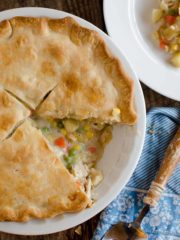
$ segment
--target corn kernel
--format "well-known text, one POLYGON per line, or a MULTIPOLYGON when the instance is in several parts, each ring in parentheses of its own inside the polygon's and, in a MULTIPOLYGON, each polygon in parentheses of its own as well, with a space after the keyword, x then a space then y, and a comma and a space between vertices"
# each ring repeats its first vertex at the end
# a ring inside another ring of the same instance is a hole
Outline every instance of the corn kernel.
POLYGON ((57 126, 57 122, 53 120, 50 120, 50 123, 53 128, 56 128, 57 126))
POLYGON ((83 127, 85 131, 89 131, 90 130, 90 126, 86 124, 87 125, 83 125, 85 126, 83 127))
POLYGON ((88 139, 92 139, 94 135, 95 134, 91 131, 87 131, 86 135, 88 139))
POLYGON ((74 149, 78 151, 79 149, 80 151, 80 145, 77 144, 73 146, 74 149))
POLYGON ((62 127, 61 132, 65 137, 67 134, 67 130, 64 128, 63 129, 62 127))
POLYGON ((174 52, 178 50, 178 44, 172 44, 170 48, 171 51, 174 52))
POLYGON ((176 67, 180 68, 180 52, 176 52, 178 53, 175 53, 171 59, 171 63, 176 67))
POLYGON ((80 134, 76 132, 75 131, 74 135, 77 140, 77 141, 82 142, 84 139, 84 137, 80 134))
POLYGON ((119 116, 120 114, 120 109, 118 108, 114 108, 112 112, 112 115, 115 116, 119 116))

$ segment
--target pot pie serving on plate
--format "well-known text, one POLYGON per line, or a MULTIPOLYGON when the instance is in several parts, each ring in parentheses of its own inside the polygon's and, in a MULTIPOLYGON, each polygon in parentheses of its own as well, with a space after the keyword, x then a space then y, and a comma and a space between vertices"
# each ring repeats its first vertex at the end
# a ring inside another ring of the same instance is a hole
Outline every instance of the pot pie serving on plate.
POLYGON ((74 212, 79 211, 89 206, 97 199, 92 190, 103 180, 103 174, 96 166, 97 161, 102 157, 105 146, 112 138, 112 125, 118 123, 133 125, 136 121, 136 115, 133 105, 133 83, 124 71, 118 59, 113 56, 97 32, 82 27, 70 17, 58 19, 23 17, 17 17, 0 23, 0 69, 1 73, 0 84, 5 89, 0 92, 1 105, 0 114, 0 130, 7 126, 0 135, 3 140, 0 144, 0 164, 1 168, 0 183, 0 221, 27 221, 30 217, 41 218, 52 217, 65 212, 74 212), (4 106, 3 94, 12 104, 4 106), (31 108, 31 119, 25 120, 30 114, 31 108))

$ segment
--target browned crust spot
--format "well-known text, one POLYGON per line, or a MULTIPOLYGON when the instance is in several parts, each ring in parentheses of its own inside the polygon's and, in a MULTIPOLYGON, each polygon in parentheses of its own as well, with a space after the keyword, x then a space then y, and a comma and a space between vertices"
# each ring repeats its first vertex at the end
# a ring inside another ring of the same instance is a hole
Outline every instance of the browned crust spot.
POLYGON ((12 28, 10 22, 7 20, 3 20, 5 21, 0 22, 0 38, 9 38, 11 36, 12 32, 12 28))

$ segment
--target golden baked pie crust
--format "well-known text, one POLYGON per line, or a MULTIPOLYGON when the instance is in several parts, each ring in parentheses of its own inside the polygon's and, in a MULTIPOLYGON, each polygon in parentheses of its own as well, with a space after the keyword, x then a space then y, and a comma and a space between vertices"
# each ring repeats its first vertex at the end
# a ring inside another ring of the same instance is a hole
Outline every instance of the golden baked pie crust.
MULTIPOLYGON (((101 122, 134 124, 137 119, 133 104, 133 82, 124 71, 119 60, 111 54, 105 43, 97 32, 83 27, 69 17, 61 19, 35 18, 27 17, 17 17, 0 23, 0 70, 1 74, 0 83, 8 92, 0 93, 0 101, 3 94, 10 99, 13 107, 8 106, 8 111, 16 114, 6 123, 12 122, 12 129, 31 113, 9 93, 11 93, 43 117, 84 119, 93 118, 101 122), (44 97, 49 94, 44 101, 44 97), (22 106, 22 111, 18 108, 22 106)), ((80 190, 75 181, 62 164, 56 157, 39 130, 31 126, 28 119, 16 129, 12 136, 0 143, 0 167, 1 171, 0 180, 0 221, 27 221, 30 217, 43 218, 51 217, 64 212, 70 212, 82 210, 89 204, 89 200, 84 192, 80 190)), ((0 110, 0 121, 3 121, 4 113, 4 105, 0 110)), ((7 134, 2 136, 0 125, 0 139, 6 138, 11 128, 6 129, 7 134)))
POLYGON ((111 54, 104 41, 97 32, 81 26, 70 17, 59 19, 38 18, 24 17, 17 17, 0 23, 0 59, 1 57, 0 68, 1 76, 0 83, 7 89, 12 92, 34 109, 42 101, 44 96, 55 87, 54 91, 52 92, 42 105, 38 113, 42 116, 49 116, 61 118, 67 117, 71 117, 79 119, 92 118, 106 122, 118 122, 130 124, 134 124, 136 120, 136 115, 133 105, 133 82, 124 71, 119 60, 111 54), (113 117, 113 109, 120 109, 120 115, 113 117))
POLYGON ((89 200, 84 192, 82 192, 71 175, 66 169, 60 159, 58 159, 50 148, 40 130, 38 130, 31 125, 30 120, 26 120, 21 126, 16 129, 12 136, 0 144, 0 167, 1 171, 0 178, 0 221, 27 221, 30 217, 41 218, 46 218, 55 216, 58 214, 66 212, 74 212, 79 211, 85 208, 89 202, 89 200))

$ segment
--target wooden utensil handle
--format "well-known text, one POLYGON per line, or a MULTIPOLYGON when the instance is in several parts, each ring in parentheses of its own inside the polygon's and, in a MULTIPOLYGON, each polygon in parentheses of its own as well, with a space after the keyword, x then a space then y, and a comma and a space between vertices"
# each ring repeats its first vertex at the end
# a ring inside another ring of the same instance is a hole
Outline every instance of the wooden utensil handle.
POLYGON ((172 174, 174 170, 180 161, 180 128, 179 128, 173 139, 167 149, 165 156, 158 172, 156 176, 154 181, 152 182, 149 190, 146 197, 144 199, 144 203, 145 203, 151 206, 156 206, 156 205, 160 198, 163 191, 168 180, 172 174))

